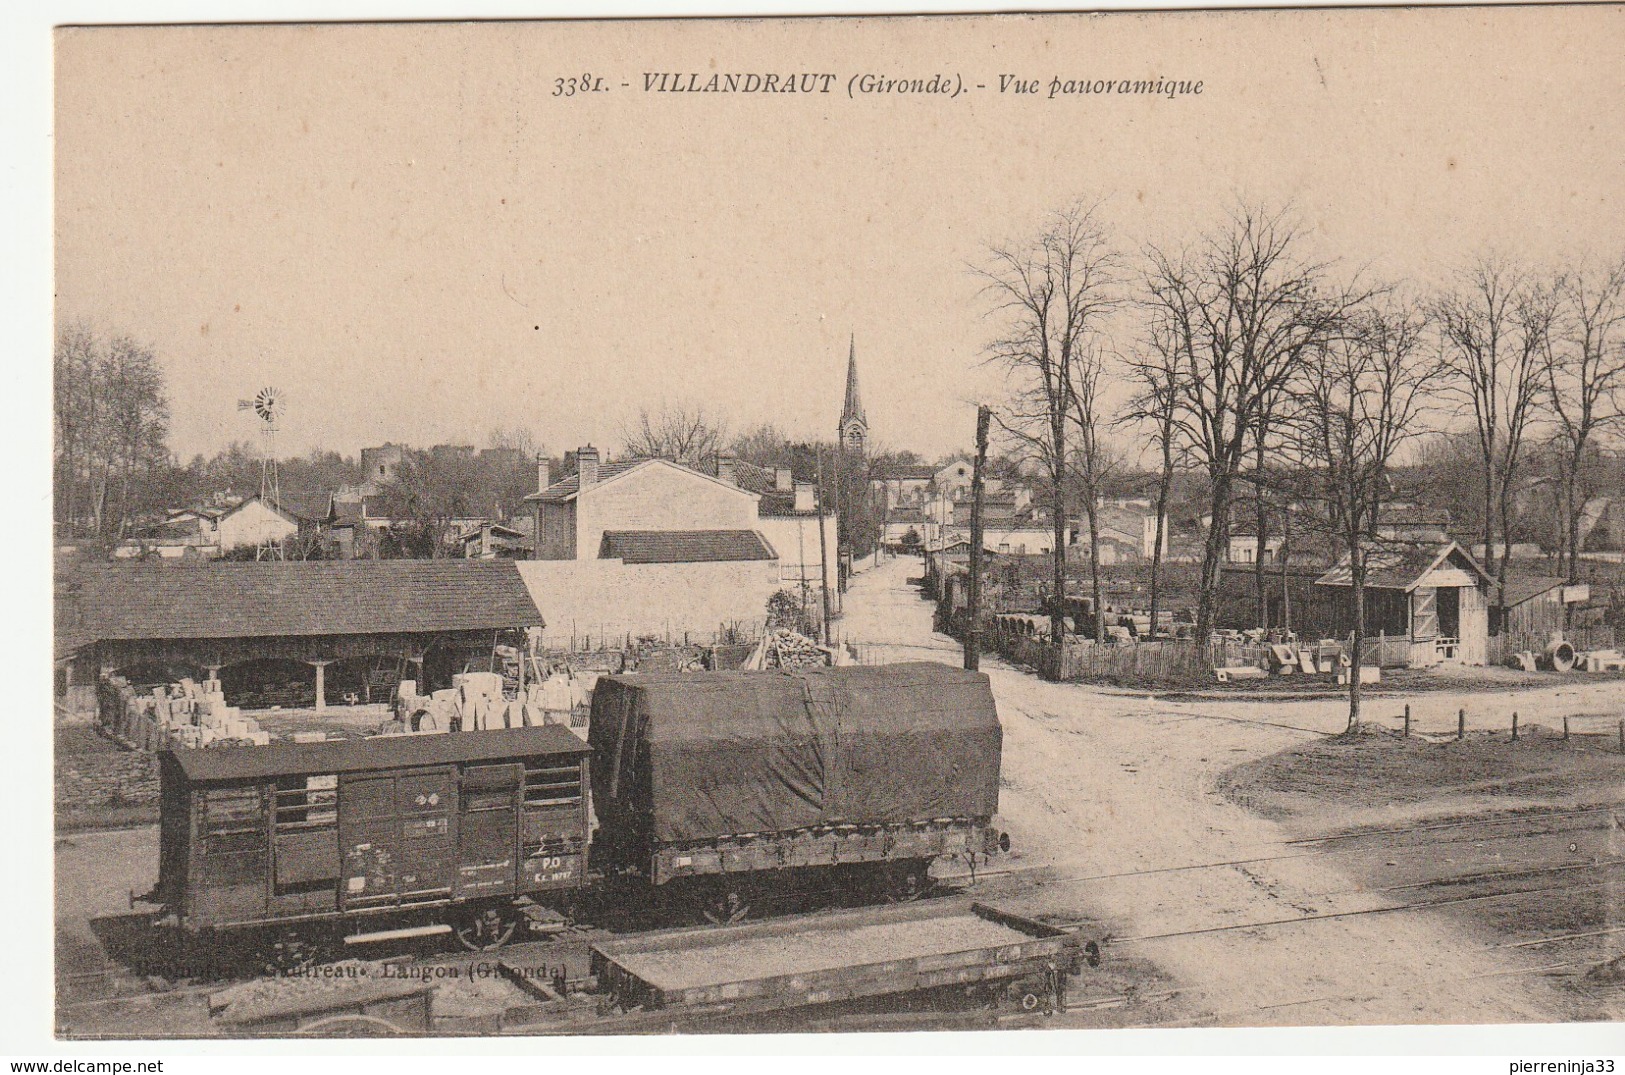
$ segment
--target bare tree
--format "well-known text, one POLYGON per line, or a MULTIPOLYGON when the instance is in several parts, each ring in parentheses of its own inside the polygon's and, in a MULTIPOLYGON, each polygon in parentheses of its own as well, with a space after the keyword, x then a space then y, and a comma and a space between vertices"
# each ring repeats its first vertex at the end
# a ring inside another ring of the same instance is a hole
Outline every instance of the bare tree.
POLYGON ((1580 526, 1587 494, 1583 479, 1587 463, 1600 437, 1625 424, 1625 260, 1601 270, 1578 268, 1561 275, 1552 287, 1559 305, 1556 329, 1544 337, 1545 390, 1556 429, 1553 437, 1559 484, 1558 502, 1562 521, 1563 559, 1570 582, 1578 581, 1581 546, 1580 526))
POLYGON ((528 460, 533 460, 545 450, 531 429, 521 426, 515 426, 510 428, 497 427, 492 429, 488 437, 489 446, 494 449, 509 449, 522 452, 528 460))
POLYGON ((1350 318, 1343 333, 1308 352, 1299 375, 1292 380, 1292 419, 1282 427, 1294 463, 1289 494, 1320 510, 1303 513, 1305 518, 1316 519, 1341 548, 1350 575, 1354 619, 1349 690, 1349 730, 1358 726, 1361 703, 1360 673, 1366 629, 1366 585, 1373 552, 1381 552, 1376 529, 1390 491, 1390 472, 1403 445, 1423 433, 1420 420, 1428 402, 1428 389, 1443 372, 1425 343, 1426 320, 1414 303, 1390 302, 1373 305, 1350 318))
POLYGON ((56 496, 59 520, 68 528, 84 528, 97 535, 121 535, 143 504, 146 489, 157 482, 170 464, 167 442, 169 412, 162 369, 152 348, 121 334, 108 339, 82 323, 61 328, 55 346, 53 400, 56 434, 56 496))
POLYGON ((1202 564, 1195 632, 1199 642, 1211 636, 1222 565, 1228 553, 1230 515, 1239 471, 1300 359, 1332 338, 1345 313, 1360 297, 1353 289, 1333 290, 1328 285, 1328 267, 1305 257, 1303 232, 1287 212, 1243 207, 1234 211, 1226 223, 1182 251, 1150 249, 1143 304, 1155 338, 1165 338, 1178 357, 1173 420, 1180 445, 1207 474, 1209 523, 1202 564))
POLYGON ((1459 411, 1471 417, 1482 466, 1484 565, 1498 580, 1497 606, 1503 604, 1510 551, 1512 498, 1524 459, 1527 440, 1545 384, 1544 357, 1556 310, 1555 292, 1531 282, 1527 275, 1502 258, 1485 256, 1459 276, 1456 286, 1436 300, 1434 312, 1444 344, 1442 362, 1450 375, 1446 383, 1459 411), (1503 546, 1498 562, 1496 549, 1497 528, 1503 546))
POLYGON ((1098 641, 1104 638, 1105 619, 1100 569, 1100 531, 1098 514, 1105 487, 1122 463, 1122 457, 1103 438, 1103 426, 1109 424, 1111 417, 1100 412, 1099 388, 1105 366, 1098 342, 1092 342, 1079 357, 1069 416, 1076 435, 1072 459, 1072 466, 1086 514, 1089 539, 1091 598, 1094 615, 1094 636, 1098 641))
POLYGON ((1159 466, 1155 507, 1155 518, 1149 590, 1151 628, 1154 636, 1158 628, 1161 566, 1168 530, 1168 505, 1175 466, 1177 395, 1182 353, 1176 339, 1165 326, 1153 327, 1142 350, 1128 360, 1128 373, 1136 389, 1120 419, 1120 423, 1151 423, 1158 452, 1159 466))
POLYGON ((987 265, 976 269, 992 302, 994 314, 1004 320, 1004 332, 987 347, 988 360, 1003 367, 1011 383, 1009 403, 997 420, 1039 466, 1048 487, 1053 528, 1051 638, 1058 646, 1063 638, 1062 610, 1066 587, 1065 573, 1069 455, 1068 424, 1075 412, 1080 377, 1096 345, 1102 322, 1117 305, 1116 258, 1095 207, 1076 204, 1054 214, 1033 241, 989 248, 987 265))
POLYGON ((621 426, 622 455, 627 458, 662 458, 693 467, 701 466, 727 444, 726 424, 701 406, 682 403, 667 403, 654 413, 644 407, 635 422, 621 426))

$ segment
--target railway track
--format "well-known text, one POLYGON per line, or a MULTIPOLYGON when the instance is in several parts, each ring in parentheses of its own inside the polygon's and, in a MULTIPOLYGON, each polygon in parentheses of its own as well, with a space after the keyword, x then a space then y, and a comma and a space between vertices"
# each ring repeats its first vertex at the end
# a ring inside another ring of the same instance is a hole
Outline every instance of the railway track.
MULTIPOLYGON (((1616 827, 1615 816, 1625 809, 1623 802, 1559 811, 1526 812, 1492 819, 1458 819, 1447 822, 1383 830, 1364 830, 1284 841, 1287 845, 1305 847, 1378 836, 1401 835, 1500 825, 1516 821, 1600 816, 1608 819, 1603 823, 1533 831, 1503 832, 1427 841, 1415 844, 1383 844, 1376 847, 1356 846, 1248 857, 1228 860, 1034 880, 1033 887, 1123 879, 1319 858, 1330 856, 1402 850, 1414 847, 1430 847, 1524 839, 1537 836, 1596 831, 1608 831, 1616 827)), ((976 874, 976 878, 1037 872, 1048 867, 1030 866, 976 874)))
MULTIPOLYGON (((1604 832, 1613 829, 1625 802, 1610 802, 1560 809, 1527 811, 1485 818, 1458 818, 1394 828, 1356 830, 1291 840, 1288 845, 1299 850, 1227 860, 1064 877, 1031 877, 1047 867, 1008 867, 941 878, 942 895, 953 895, 992 881, 1016 882, 1017 891, 1157 876, 1178 872, 1226 869, 1324 857, 1421 852, 1463 844, 1483 844, 1604 832)), ((1595 862, 1552 861, 1520 864, 1508 869, 1438 876, 1422 880, 1311 894, 1309 899, 1373 893, 1402 897, 1395 903, 1377 907, 1152 932, 1106 939, 1106 948, 1124 953, 1144 951, 1153 961, 1156 944, 1204 934, 1301 928, 1319 922, 1360 917, 1432 912, 1519 899, 1540 899, 1595 890, 1619 883, 1618 872, 1625 859, 1613 858, 1595 862), (1559 884, 1537 883, 1562 878, 1559 884)), ((183 982, 153 990, 154 981, 117 966, 64 975, 70 987, 102 983, 117 995, 64 1003, 59 1008, 62 1019, 80 1025, 100 1011, 130 1006, 207 1005, 207 996, 247 977, 197 983, 183 982)), ((1489 947, 1496 949, 1555 949, 1625 933, 1625 926, 1589 930, 1567 930, 1489 947)), ((1072 1006, 1078 1010, 1107 1009, 1181 996, 1192 997, 1190 991, 1172 990, 1154 994, 1131 992, 1093 996, 1072 1006)), ((1531 974, 1594 965, 1594 960, 1511 970, 1510 974, 1531 974)), ((930 1013, 897 1013, 897 1026, 932 1021, 930 1013)), ((994 1017, 986 1025, 1020 1024, 1028 1019, 1024 1016, 994 1017)), ((1314 997, 1269 1008, 1350 999, 1314 997)), ((851 1018, 883 1027, 889 1019, 873 1014, 851 1018)), ((1077 928, 1094 923, 1080 919, 1051 923, 1064 928, 1077 928)), ((429 965, 448 956, 428 956, 408 961, 413 965, 429 965)), ((1202 1014, 1202 1020, 1225 1019, 1238 1013, 1202 1014)), ((619 936, 636 935, 638 929, 616 931, 619 936)))

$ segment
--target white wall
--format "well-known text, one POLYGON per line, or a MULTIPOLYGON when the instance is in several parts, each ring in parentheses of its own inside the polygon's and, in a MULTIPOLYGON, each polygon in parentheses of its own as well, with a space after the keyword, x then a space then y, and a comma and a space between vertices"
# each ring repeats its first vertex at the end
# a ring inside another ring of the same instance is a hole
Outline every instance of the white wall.
POLYGON ((782 586, 778 561, 743 561, 716 563, 629 565, 617 559, 591 560, 517 561, 518 569, 546 623, 546 646, 562 647, 590 635, 594 641, 606 637, 613 641, 649 634, 681 640, 686 631, 693 641, 709 641, 721 625, 736 623, 750 631, 760 630, 765 621, 767 599, 782 586))
MULTIPOLYGON (((755 528, 763 535, 778 554, 779 574, 784 588, 797 588, 805 582, 816 596, 824 576, 820 562, 819 529, 817 516, 795 516, 791 517, 763 517, 758 520, 755 528)), ((840 596, 838 591, 837 522, 833 513, 824 518, 824 551, 831 594, 831 608, 837 610, 840 606, 840 596)))
POLYGON ((284 540, 298 533, 297 523, 271 508, 256 497, 218 520, 215 538, 220 549, 228 551, 234 548, 284 540))
POLYGON ((597 559, 604 530, 758 529, 756 495, 687 470, 658 461, 583 491, 576 497, 576 560, 597 559))

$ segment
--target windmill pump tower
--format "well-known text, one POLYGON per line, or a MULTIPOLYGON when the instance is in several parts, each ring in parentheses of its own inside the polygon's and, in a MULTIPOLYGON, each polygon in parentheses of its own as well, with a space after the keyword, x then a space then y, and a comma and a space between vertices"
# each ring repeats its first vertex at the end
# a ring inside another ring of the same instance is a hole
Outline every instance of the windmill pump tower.
MULTIPOLYGON (((252 410, 258 419, 262 442, 260 498, 262 505, 281 511, 276 441, 279 423, 286 409, 286 398, 278 388, 264 387, 250 400, 238 400, 238 410, 252 410)), ((282 538, 266 532, 258 543, 256 559, 283 559, 282 538)))

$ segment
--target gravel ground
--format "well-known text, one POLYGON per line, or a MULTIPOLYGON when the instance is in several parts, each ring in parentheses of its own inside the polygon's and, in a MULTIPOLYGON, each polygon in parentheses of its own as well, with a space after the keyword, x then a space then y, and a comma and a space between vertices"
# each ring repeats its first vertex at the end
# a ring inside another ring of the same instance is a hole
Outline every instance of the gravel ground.
MULTIPOLYGON (((1517 973, 1536 965, 1538 957, 1488 950, 1462 926, 1439 913, 1368 915, 1152 940, 1156 935, 1377 908, 1395 903, 1318 857, 1134 876, 1101 876, 1290 855, 1292 832, 1225 799, 1216 784, 1235 766, 1342 730, 1347 710, 1337 699, 1294 701, 1167 701, 1074 685, 1049 684, 984 655, 1006 735, 1001 816, 1027 864, 1046 864, 1052 877, 1080 880, 1045 885, 1032 896, 1034 910, 1098 918, 1118 940, 1106 948, 1149 959, 1176 980, 1185 995, 1172 1023, 1249 1026, 1514 1022, 1562 1019, 1563 1001, 1537 976, 1517 973)), ((907 580, 920 572, 918 561, 902 557, 854 579, 841 629, 853 641, 874 643, 870 659, 959 661, 958 644, 931 631, 931 606, 907 580)), ((1457 708, 1468 707, 1470 727, 1501 727, 1515 708, 1552 726, 1566 713, 1619 712, 1621 684, 1576 682, 1542 690, 1464 694, 1437 692, 1373 703, 1372 718, 1411 702, 1417 731, 1454 732, 1457 708)), ((1385 804, 1351 809, 1347 827, 1405 813, 1385 804)), ((1528 805, 1551 805, 1550 788, 1527 795, 1528 805)), ((1410 808, 1412 817, 1449 805, 1430 802, 1410 808)), ((1499 802, 1514 809, 1525 797, 1509 793, 1499 802)))

